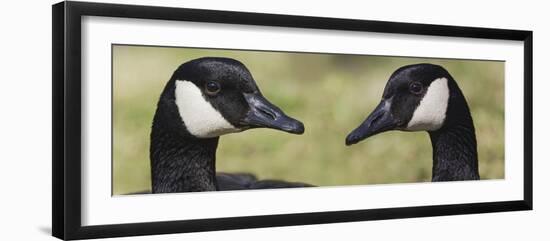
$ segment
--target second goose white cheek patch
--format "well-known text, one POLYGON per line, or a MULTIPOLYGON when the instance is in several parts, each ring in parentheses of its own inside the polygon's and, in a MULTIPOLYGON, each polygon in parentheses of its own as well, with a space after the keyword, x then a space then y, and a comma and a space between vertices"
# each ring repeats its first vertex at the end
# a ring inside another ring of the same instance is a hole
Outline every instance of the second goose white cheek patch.
POLYGON ((440 78, 433 81, 428 88, 426 93, 415 110, 407 126, 406 130, 415 131, 425 130, 426 131, 434 131, 440 129, 445 120, 449 97, 448 79, 444 78, 440 78))
POLYGON ((196 85, 189 81, 181 80, 176 80, 175 97, 175 101, 180 115, 189 133, 200 138, 209 138, 240 131, 240 130, 227 121, 209 102, 205 100, 200 90, 196 85))

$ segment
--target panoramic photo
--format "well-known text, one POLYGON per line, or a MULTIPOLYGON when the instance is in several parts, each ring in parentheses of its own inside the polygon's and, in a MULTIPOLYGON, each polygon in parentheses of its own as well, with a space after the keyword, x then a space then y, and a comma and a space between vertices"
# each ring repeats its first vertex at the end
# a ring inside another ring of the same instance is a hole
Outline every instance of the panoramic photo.
POLYGON ((112 195, 290 188, 485 180, 504 178, 504 78, 505 62, 501 61, 312 53, 258 51, 127 45, 112 45, 112 195))

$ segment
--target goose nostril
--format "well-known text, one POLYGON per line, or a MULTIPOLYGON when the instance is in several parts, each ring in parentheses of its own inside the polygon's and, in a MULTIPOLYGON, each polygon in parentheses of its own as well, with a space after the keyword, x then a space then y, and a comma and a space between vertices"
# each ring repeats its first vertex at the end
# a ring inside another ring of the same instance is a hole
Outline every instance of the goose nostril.
POLYGON ((370 123, 369 126, 371 126, 375 124, 377 122, 378 122, 383 115, 384 114, 380 114, 375 116, 374 117, 370 123))
POLYGON ((263 114, 263 115, 268 117, 273 120, 277 119, 276 118, 276 117, 275 113, 273 113, 267 110, 260 108, 259 107, 258 111, 263 114))

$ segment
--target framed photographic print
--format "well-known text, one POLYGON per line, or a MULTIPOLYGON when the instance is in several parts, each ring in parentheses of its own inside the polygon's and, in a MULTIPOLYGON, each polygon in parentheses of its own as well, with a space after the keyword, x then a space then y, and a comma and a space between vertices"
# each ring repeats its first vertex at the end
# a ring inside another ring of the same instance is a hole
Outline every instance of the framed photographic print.
POLYGON ((53 236, 63 239, 77 239, 344 222, 524 210, 532 210, 532 31, 526 31, 284 15, 66 1, 53 5, 53 236))

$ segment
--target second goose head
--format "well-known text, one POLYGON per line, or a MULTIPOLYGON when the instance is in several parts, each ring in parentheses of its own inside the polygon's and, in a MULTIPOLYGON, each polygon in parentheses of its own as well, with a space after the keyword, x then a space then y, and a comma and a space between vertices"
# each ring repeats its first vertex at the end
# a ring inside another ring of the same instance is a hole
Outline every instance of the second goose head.
POLYGON ((413 131, 436 131, 443 127, 447 119, 448 109, 450 98, 452 94, 451 89, 460 91, 452 78, 446 70, 439 66, 430 64, 416 64, 402 67, 395 71, 390 77, 384 89, 382 100, 374 110, 361 125, 348 135, 346 139, 346 144, 351 145, 376 134, 392 130, 413 131))
POLYGON ((464 95, 451 75, 441 66, 430 64, 416 64, 402 67, 396 70, 390 77, 385 87, 381 101, 363 123, 349 134, 346 139, 346 145, 352 145, 376 134, 392 130, 413 131, 428 131, 432 144, 433 154, 432 181, 475 180, 479 179, 476 135, 470 111, 464 95))

